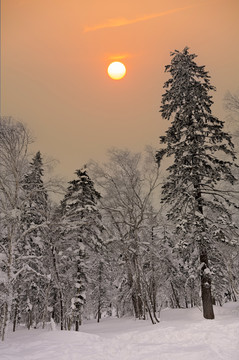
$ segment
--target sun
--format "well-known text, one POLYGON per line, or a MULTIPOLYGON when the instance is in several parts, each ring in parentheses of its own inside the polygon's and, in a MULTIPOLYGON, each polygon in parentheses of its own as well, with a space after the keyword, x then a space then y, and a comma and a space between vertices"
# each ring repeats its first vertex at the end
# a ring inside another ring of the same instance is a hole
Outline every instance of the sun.
POLYGON ((115 61, 116 62, 112 62, 108 67, 107 71, 109 76, 114 80, 118 80, 122 79, 125 75, 126 73, 126 69, 125 65, 121 62, 115 61))

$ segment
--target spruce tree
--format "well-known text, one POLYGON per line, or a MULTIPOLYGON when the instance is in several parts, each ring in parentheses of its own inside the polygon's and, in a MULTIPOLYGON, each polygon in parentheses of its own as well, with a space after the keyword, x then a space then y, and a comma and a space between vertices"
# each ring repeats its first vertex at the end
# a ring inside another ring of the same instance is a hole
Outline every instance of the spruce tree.
POLYGON ((20 274, 25 277, 25 281, 20 294, 18 294, 23 306, 22 310, 25 314, 29 329, 33 321, 37 322, 39 318, 39 313, 44 314, 44 307, 48 307, 45 302, 46 292, 46 288, 49 287, 48 266, 46 268, 47 262, 47 246, 46 241, 47 227, 46 223, 48 214, 48 195, 44 185, 43 178, 44 171, 41 153, 38 151, 30 163, 28 170, 21 183, 22 191, 21 195, 22 199, 22 209, 21 213, 22 231, 24 235, 18 245, 18 250, 21 255, 18 260, 18 266, 26 269, 20 274))
POLYGON ((48 198, 47 192, 44 186, 43 179, 43 172, 44 174, 42 158, 39 150, 30 163, 29 170, 25 176, 22 182, 22 187, 24 190, 24 198, 25 196, 24 205, 24 217, 23 221, 29 225, 32 224, 39 225, 46 221, 47 200, 48 198))
POLYGON ((232 204, 226 192, 221 192, 219 188, 223 181, 233 184, 235 180, 232 171, 232 167, 235 157, 233 146, 230 135, 224 131, 224 122, 211 114, 211 107, 213 102, 209 92, 216 90, 210 83, 210 77, 204 66, 198 66, 194 60, 198 56, 190 53, 186 46, 182 52, 176 50, 171 53, 172 58, 171 63, 165 67, 165 71, 171 76, 164 84, 166 91, 162 96, 162 104, 160 110, 163 119, 171 120, 171 124, 165 135, 160 137, 161 143, 166 146, 157 152, 156 159, 159 166, 164 154, 168 157, 172 156, 174 162, 167 169, 169 174, 162 190, 162 202, 169 205, 168 217, 177 221, 177 230, 182 232, 189 242, 183 244, 189 246, 191 253, 195 250, 194 244, 198 252, 198 257, 200 264, 201 293, 203 309, 203 314, 206 319, 214 319, 214 314, 212 304, 211 283, 212 281, 210 267, 211 256, 213 249, 212 243, 218 241, 217 235, 219 230, 223 234, 220 238, 225 240, 228 235, 224 229, 232 221, 227 207, 232 204), (231 159, 225 161, 226 157, 231 159))
POLYGON ((65 240, 65 249, 63 249, 64 256, 68 258, 68 263, 66 267, 71 286, 71 311, 75 326, 75 330, 78 331, 82 321, 83 308, 86 302, 86 294, 89 270, 91 266, 91 253, 95 254, 102 245, 101 233, 103 229, 99 212, 96 206, 101 195, 95 190, 93 181, 89 177, 85 168, 76 171, 77 179, 71 181, 66 194, 62 202, 62 234, 65 240))

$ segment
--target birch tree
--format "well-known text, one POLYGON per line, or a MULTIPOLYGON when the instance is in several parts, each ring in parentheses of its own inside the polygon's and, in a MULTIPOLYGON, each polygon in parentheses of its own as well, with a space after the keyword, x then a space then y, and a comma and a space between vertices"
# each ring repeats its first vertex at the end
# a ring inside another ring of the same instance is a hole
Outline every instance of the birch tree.
POLYGON ((4 340, 6 330, 10 315, 14 293, 14 287, 16 280, 22 269, 16 268, 16 261, 19 254, 17 248, 21 234, 21 202, 20 198, 21 188, 21 183, 27 167, 28 161, 28 146, 31 141, 30 135, 28 131, 22 123, 16 122, 11 118, 0 118, 0 203, 1 225, 1 232, 0 247, 1 255, 0 259, 1 283, 0 287, 1 291, 1 327, 0 331, 2 340, 4 340))
POLYGON ((109 150, 109 161, 103 165, 92 163, 90 167, 97 187, 99 188, 102 194, 102 199, 100 200, 104 222, 108 228, 112 241, 109 246, 114 252, 114 262, 116 269, 117 277, 114 281, 121 304, 122 312, 131 307, 136 318, 141 319, 145 318, 146 314, 151 317, 152 322, 158 321, 154 318, 152 299, 149 290, 149 277, 146 276, 147 268, 145 264, 147 262, 146 257, 152 242, 150 218, 158 213, 153 207, 153 197, 159 185, 159 171, 154 161, 152 149, 148 148, 146 155, 146 159, 143 160, 140 153, 132 153, 127 150, 115 149, 109 150))

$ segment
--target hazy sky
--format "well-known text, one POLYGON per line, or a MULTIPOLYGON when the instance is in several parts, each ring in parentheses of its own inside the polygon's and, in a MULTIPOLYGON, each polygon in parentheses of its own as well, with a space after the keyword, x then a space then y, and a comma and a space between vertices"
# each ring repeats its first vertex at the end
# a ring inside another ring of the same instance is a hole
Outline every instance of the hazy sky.
POLYGON ((32 150, 41 152, 59 160, 57 172, 71 180, 74 171, 82 166, 91 158, 95 160, 104 159, 107 149, 113 146, 141 151, 147 143, 159 147, 159 137, 169 125, 166 120, 162 120, 159 111, 164 83, 168 78, 164 71, 164 66, 170 63, 170 52, 176 49, 181 50, 187 45, 198 56, 197 60, 198 65, 205 65, 211 76, 211 81, 218 91, 213 94, 215 104, 212 112, 223 120, 225 116, 222 104, 223 96, 227 90, 234 92, 239 90, 239 0, 233 0, 112 0, 1 0, 2 35, 1 50, 2 55, 1 90, 2 115, 10 115, 24 122, 34 134, 36 140, 32 150), (127 74, 124 79, 116 81, 109 78, 106 71, 110 61, 121 58, 127 68, 127 74))

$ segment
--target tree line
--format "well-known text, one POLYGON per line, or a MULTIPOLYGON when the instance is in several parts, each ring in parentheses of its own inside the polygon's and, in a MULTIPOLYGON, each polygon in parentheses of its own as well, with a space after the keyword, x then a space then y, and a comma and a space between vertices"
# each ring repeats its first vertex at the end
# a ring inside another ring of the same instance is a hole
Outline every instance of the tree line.
MULTIPOLYGON (((97 322, 104 316, 134 316, 138 319, 150 318, 153 324, 159 322, 161 307, 184 308, 198 306, 206 319, 214 319, 213 304, 221 305, 227 300, 237 301, 239 288, 239 274, 237 174, 236 154, 231 136, 224 128, 224 122, 212 115, 211 108, 213 101, 209 92, 216 90, 210 83, 210 77, 204 66, 198 66, 195 61, 196 56, 187 49, 171 53, 172 61, 164 68, 171 78, 165 83, 160 111, 162 118, 171 121, 165 135, 160 137, 162 148, 157 151, 148 146, 143 154, 120 149, 111 149, 108 153, 108 161, 104 164, 93 162, 75 171, 75 177, 69 184, 60 203, 55 205, 50 199, 50 189, 44 175, 44 164, 40 150, 29 161, 29 146, 32 140, 28 130, 23 124, 8 117, 0 118, 0 334, 3 341, 9 324, 15 332, 20 323, 29 328, 57 324, 62 329, 73 329, 78 331, 84 319, 95 318, 97 322), (162 170, 161 163, 167 157, 169 165, 166 173, 162 170)), ((226 105, 230 110, 238 111, 238 97, 227 93, 226 105)))

